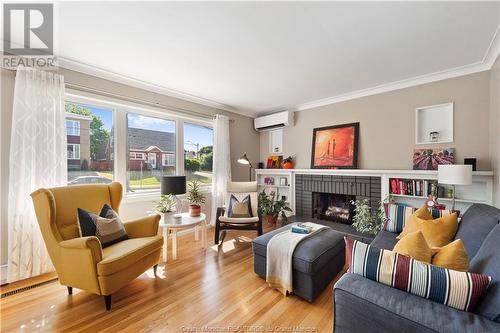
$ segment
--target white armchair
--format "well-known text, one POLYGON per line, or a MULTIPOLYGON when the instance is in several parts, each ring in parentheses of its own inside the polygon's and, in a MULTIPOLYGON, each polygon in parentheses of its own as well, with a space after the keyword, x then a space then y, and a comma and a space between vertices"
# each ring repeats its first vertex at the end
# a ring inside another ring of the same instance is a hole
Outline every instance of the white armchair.
POLYGON ((258 210, 258 191, 257 182, 228 182, 227 187, 227 191, 225 199, 225 207, 217 207, 216 223, 215 228, 214 243, 218 244, 223 242, 226 234, 226 230, 256 230, 258 235, 262 235, 262 219, 258 210), (241 201, 249 195, 251 210, 251 216, 247 217, 230 217, 228 214, 228 207, 230 200, 232 194, 237 200, 241 201))

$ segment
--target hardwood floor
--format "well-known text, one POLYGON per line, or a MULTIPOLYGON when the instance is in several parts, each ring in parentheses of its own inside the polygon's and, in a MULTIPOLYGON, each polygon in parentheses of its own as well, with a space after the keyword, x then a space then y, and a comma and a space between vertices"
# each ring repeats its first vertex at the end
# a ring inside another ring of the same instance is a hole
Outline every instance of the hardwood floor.
MULTIPOLYGON (((200 242, 195 242, 193 235, 182 236, 178 242, 178 260, 170 260, 165 267, 162 262, 158 268, 158 276, 154 278, 152 268, 113 295, 112 311, 105 311, 103 298, 74 288, 72 297, 67 294, 67 289, 56 281, 3 298, 0 302, 2 332, 119 332, 222 332, 272 332, 293 332, 299 332, 298 327, 314 332, 332 332, 332 284, 311 304, 293 295, 285 297, 278 292, 267 287, 266 283, 253 272, 253 258, 250 243, 256 232, 229 232, 221 249, 213 245, 204 252, 200 242)), ((209 231, 209 241, 213 244, 213 231, 209 231)))

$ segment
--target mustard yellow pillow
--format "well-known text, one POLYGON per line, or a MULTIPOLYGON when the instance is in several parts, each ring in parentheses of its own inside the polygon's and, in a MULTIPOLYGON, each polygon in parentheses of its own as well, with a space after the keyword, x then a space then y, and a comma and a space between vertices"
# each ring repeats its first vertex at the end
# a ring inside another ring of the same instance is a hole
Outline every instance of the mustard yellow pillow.
POLYGON ((423 206, 414 212, 413 216, 426 220, 430 220, 434 218, 433 217, 427 205, 425 203, 423 206))
POLYGON ((428 244, 422 232, 420 231, 416 231, 406 235, 402 239, 397 242, 393 250, 393 251, 398 253, 402 255, 408 256, 417 260, 427 263, 431 263, 431 260, 433 252, 431 248, 428 244))
POLYGON ((416 224, 414 223, 410 225, 409 226, 410 222, 411 221, 415 218, 417 218, 425 220, 432 220, 433 218, 432 214, 429 211, 427 205, 424 205, 413 213, 408 219, 400 235, 398 235, 397 239, 401 239, 403 237, 407 234, 418 230, 419 229, 415 229, 416 224))
POLYGON ((436 219, 427 220, 414 216, 407 222, 403 231, 400 237, 412 232, 421 230, 429 246, 434 247, 442 247, 452 242, 457 230, 458 226, 457 213, 446 215, 436 219))
POLYGON ((469 257, 464 245, 461 239, 458 239, 445 246, 441 247, 437 247, 433 248, 434 254, 432 258, 432 263, 433 265, 455 270, 462 271, 468 271, 469 267, 469 257))

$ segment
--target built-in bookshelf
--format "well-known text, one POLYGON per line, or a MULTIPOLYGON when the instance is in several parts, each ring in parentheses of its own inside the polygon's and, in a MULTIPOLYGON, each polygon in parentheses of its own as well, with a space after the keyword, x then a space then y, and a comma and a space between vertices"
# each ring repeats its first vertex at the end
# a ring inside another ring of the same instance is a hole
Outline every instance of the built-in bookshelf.
POLYGON ((436 180, 422 179, 391 178, 389 178, 389 193, 392 195, 404 196, 413 197, 427 197, 430 195, 438 196, 441 188, 438 184, 436 180))
MULTIPOLYGON (((381 200, 391 197, 392 201, 404 203, 417 207, 424 203, 430 191, 438 191, 438 202, 450 207, 452 199, 448 198, 448 190, 452 186, 437 184, 437 171, 417 170, 378 170, 356 169, 334 169, 330 170, 314 169, 256 169, 256 177, 260 191, 275 191, 278 195, 285 196, 291 208, 295 213, 295 181, 296 175, 302 175, 329 176, 333 175, 345 177, 381 177, 381 200), (411 187, 412 193, 391 190, 391 179, 398 179, 407 181, 406 188, 411 187), (287 185, 281 185, 279 180, 286 177, 287 185), (274 178, 273 184, 266 183, 266 179, 274 178)), ((456 208, 465 212, 469 206, 475 203, 493 204, 493 171, 474 171, 472 177, 472 184, 465 186, 456 186, 456 208)))
MULTIPOLYGON (((382 182, 383 192, 390 196, 394 202, 406 203, 413 206, 420 206, 431 194, 438 197, 438 202, 450 207, 452 199, 452 186, 448 185, 438 184, 436 171, 410 171, 400 174, 396 173, 388 175, 382 178, 382 182)), ((477 203, 492 204, 492 187, 493 173, 488 171, 477 171, 473 173, 473 180, 471 185, 463 186, 456 186, 455 193, 457 209, 464 211, 471 205, 477 203)))
MULTIPOLYGON (((256 178, 259 189, 259 193, 264 190, 269 196, 274 194, 276 198, 281 198, 283 197, 293 211, 293 193, 291 189, 293 188, 293 181, 292 172, 284 169, 257 169, 256 172, 256 178)), ((286 214, 289 215, 293 215, 294 212, 286 214)))

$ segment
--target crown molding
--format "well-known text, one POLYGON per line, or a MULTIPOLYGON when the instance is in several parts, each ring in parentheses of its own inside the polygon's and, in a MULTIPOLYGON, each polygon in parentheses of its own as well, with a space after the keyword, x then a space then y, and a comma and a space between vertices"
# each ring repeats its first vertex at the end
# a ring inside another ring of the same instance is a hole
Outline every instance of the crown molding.
POLYGON ((93 76, 126 85, 175 98, 186 101, 238 114, 248 117, 253 117, 257 115, 253 110, 241 110, 225 104, 186 93, 147 82, 90 65, 68 58, 57 56, 58 66, 59 67, 74 71, 93 76))
POLYGON ((459 67, 449 69, 389 83, 334 96, 295 105, 283 106, 260 112, 259 115, 265 115, 285 110, 296 111, 302 111, 359 98, 397 90, 443 80, 472 74, 484 71, 490 70, 500 54, 500 24, 496 30, 491 42, 482 60, 478 62, 459 67))

